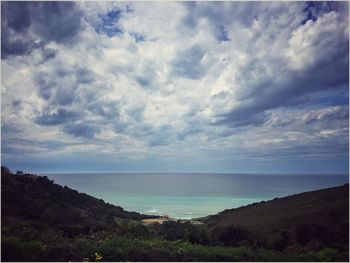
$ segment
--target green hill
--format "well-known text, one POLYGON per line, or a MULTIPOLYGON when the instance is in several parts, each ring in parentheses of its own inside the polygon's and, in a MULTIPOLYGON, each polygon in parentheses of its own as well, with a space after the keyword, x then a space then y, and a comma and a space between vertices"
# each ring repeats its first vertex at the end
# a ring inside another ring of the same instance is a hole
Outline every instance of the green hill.
POLYGON ((134 212, 128 212, 120 207, 109 204, 100 199, 95 198, 86 194, 56 184, 45 176, 39 176, 21 173, 17 174, 13 174, 6 168, 2 166, 1 175, 1 216, 2 224, 30 224, 42 228, 55 228, 71 235, 106 229, 110 229, 116 227, 116 220, 123 218, 139 220, 150 217, 134 212))
POLYGON ((349 241, 349 185, 347 184, 342 186, 303 193, 252 204, 234 209, 228 209, 214 215, 199 219, 203 222, 211 229, 219 228, 224 228, 231 225, 237 225, 246 228, 263 237, 271 242, 280 243, 280 246, 285 247, 291 244, 308 245, 312 247, 327 246, 342 248, 348 247, 349 241))
POLYGON ((349 185, 347 184, 342 186, 297 194, 281 198, 276 198, 272 200, 252 204, 234 209, 228 209, 213 216, 209 216, 201 220, 204 222, 217 225, 237 224, 251 228, 263 232, 286 230, 293 228, 299 224, 339 225, 348 224, 349 220, 349 185))

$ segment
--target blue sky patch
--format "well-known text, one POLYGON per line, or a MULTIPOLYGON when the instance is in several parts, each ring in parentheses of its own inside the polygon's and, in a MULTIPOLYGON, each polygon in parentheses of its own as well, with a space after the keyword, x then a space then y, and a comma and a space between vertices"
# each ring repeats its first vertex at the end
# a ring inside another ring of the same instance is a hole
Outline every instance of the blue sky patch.
POLYGON ((113 10, 104 15, 100 15, 99 18, 101 19, 101 23, 95 29, 97 33, 101 34, 105 34, 109 37, 113 37, 113 36, 122 34, 123 32, 122 28, 118 25, 118 21, 120 20, 123 11, 118 9, 113 9, 113 10))
POLYGON ((319 16, 325 13, 328 13, 332 11, 339 11, 343 9, 343 5, 341 3, 333 1, 325 1, 327 2, 319 1, 308 1, 310 2, 306 2, 306 6, 305 6, 304 10, 303 10, 306 16, 301 22, 301 25, 304 25, 308 20, 316 21, 319 16))
POLYGON ((306 22, 310 20, 315 21, 317 20, 317 3, 313 2, 307 2, 307 4, 304 10, 304 11, 306 14, 306 16, 304 20, 302 20, 301 25, 304 25, 306 22))

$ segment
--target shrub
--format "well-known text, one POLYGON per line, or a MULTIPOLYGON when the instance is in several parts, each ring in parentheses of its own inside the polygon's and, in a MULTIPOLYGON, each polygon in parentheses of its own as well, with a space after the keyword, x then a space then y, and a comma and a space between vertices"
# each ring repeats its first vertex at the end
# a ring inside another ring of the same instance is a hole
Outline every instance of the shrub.
POLYGON ((171 221, 167 221, 165 222, 159 226, 160 230, 161 237, 167 240, 174 240, 185 239, 185 231, 184 226, 183 224, 171 221))
POLYGON ((290 238, 289 234, 286 232, 284 231, 279 234, 279 238, 274 242, 273 247, 275 249, 279 251, 281 251, 285 249, 288 246, 290 238))
POLYGON ((187 240, 192 243, 203 244, 208 244, 208 239, 207 235, 206 230, 204 227, 198 226, 189 225, 187 228, 187 236, 188 234, 187 240))
POLYGON ((241 241, 245 240, 249 241, 250 239, 251 234, 249 230, 241 226, 237 225, 229 225, 227 226, 220 226, 213 228, 210 234, 210 240, 211 244, 216 245, 234 246, 238 246, 241 241))
POLYGON ((2 236, 1 243, 2 261, 39 261, 42 257, 42 252, 43 244, 40 242, 35 240, 31 241, 25 242, 16 237, 10 236, 2 236))

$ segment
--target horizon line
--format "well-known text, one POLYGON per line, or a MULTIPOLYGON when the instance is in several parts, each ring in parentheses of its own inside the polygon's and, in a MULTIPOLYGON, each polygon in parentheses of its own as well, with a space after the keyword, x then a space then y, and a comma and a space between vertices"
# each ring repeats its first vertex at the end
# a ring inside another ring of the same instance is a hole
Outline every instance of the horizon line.
POLYGON ((343 172, 345 173, 337 172, 333 172, 335 173, 330 172, 326 173, 324 172, 320 173, 314 172, 262 172, 228 172, 208 171, 45 171, 41 172, 36 173, 59 174, 80 174, 84 173, 89 174, 100 173, 104 173, 108 174, 117 173, 122 174, 120 173, 129 174, 236 174, 257 175, 345 175, 349 176, 349 172, 343 172))

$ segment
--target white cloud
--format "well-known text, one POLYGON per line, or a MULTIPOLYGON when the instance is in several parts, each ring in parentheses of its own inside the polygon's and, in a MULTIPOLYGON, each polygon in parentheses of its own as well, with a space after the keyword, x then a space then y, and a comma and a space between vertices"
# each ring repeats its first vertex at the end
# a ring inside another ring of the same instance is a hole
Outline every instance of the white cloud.
MULTIPOLYGON (((230 158, 280 158, 279 150, 288 149, 290 159, 310 155, 314 146, 333 147, 332 156, 344 153, 344 148, 337 145, 346 143, 348 107, 342 105, 328 106, 342 97, 322 102, 316 101, 311 95, 322 94, 331 88, 341 90, 347 88, 348 38, 348 25, 347 14, 337 9, 319 12, 317 19, 305 21, 308 15, 304 3, 175 3, 78 2, 74 8, 82 16, 80 21, 70 18, 76 24, 72 34, 62 29, 56 31, 67 36, 74 34, 71 41, 62 41, 59 35, 50 35, 47 26, 57 26, 55 19, 50 24, 30 27, 22 37, 36 36, 44 41, 41 47, 34 47, 25 54, 10 54, 2 60, 2 110, 3 142, 7 149, 20 150, 14 143, 16 139, 27 138, 27 148, 39 141, 56 142, 39 146, 48 149, 43 156, 53 154, 100 152, 114 156, 143 159, 154 157, 179 160, 192 159, 195 166, 201 158, 208 160, 215 152, 215 158, 230 162, 230 158), (117 33, 109 38, 108 31, 117 33), (17 127, 17 132, 6 131, 17 127)), ((318 158, 331 158, 329 152, 319 153, 318 158)), ((3 156, 11 155, 10 150, 3 150, 3 156)))

